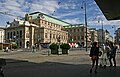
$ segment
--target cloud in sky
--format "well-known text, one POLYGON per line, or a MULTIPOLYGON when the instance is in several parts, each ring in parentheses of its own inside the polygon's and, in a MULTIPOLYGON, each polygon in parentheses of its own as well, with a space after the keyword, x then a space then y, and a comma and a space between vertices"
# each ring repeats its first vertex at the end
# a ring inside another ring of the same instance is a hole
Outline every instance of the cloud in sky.
POLYGON ((57 4, 57 1, 53 0, 49 1, 51 0, 44 0, 42 1, 41 1, 37 3, 33 3, 29 6, 31 6, 30 11, 31 12, 35 11, 39 11, 43 12, 47 14, 50 14, 54 12, 55 11, 57 11, 55 10, 59 8, 58 2, 57 4))
POLYGON ((76 18, 72 19, 66 19, 63 21, 69 22, 67 23, 78 24, 82 22, 78 19, 80 18, 76 18))
MULTIPOLYGON (((77 15, 79 15, 83 12, 79 11, 73 11, 75 12, 70 12, 61 14, 58 16, 56 17, 60 18, 69 17, 67 16, 71 17, 77 15)), ((59 13, 58 12, 58 14, 59 14, 59 13)), ((79 18, 79 17, 78 16, 78 18, 79 18)))
MULTIPOLYGON (((84 23, 84 9, 81 9, 82 4, 83 0, 4 0, 0 0, 0 10, 1 8, 0 12, 8 13, 13 15, 16 16, 16 17, 8 16, 9 15, 0 14, 0 21, 3 21, 1 22, 0 23, 0 25, 5 26, 5 25, 7 21, 11 21, 13 20, 18 16, 25 17, 23 16, 27 13, 31 13, 37 11, 39 11, 52 16, 53 13, 53 16, 62 20, 66 20, 65 21, 70 23, 73 24, 79 24, 84 23), (60 3, 58 2, 60 1, 60 3)), ((97 23, 97 20, 91 20, 94 19, 96 16, 99 20, 99 18, 103 20, 104 21, 104 25, 116 25, 120 24, 120 22, 118 21, 107 21, 105 17, 103 15, 99 8, 94 1, 95 0, 85 0, 87 4, 87 13, 88 25, 99 25, 101 24, 97 23)))
POLYGON ((6 21, 10 21, 14 19, 12 18, 18 18, 16 17, 18 16, 25 17, 23 16, 27 13, 31 13, 37 11, 39 11, 45 13, 49 15, 53 13, 58 9, 59 9, 59 6, 57 0, 0 0, 0 10, 1 8, 0 12, 1 12, 14 15, 15 16, 17 16, 15 17, 14 17, 6 15, 0 13, 0 21, 4 21, 5 22, 0 22, 0 25, 3 25, 3 27, 6 23, 6 21))

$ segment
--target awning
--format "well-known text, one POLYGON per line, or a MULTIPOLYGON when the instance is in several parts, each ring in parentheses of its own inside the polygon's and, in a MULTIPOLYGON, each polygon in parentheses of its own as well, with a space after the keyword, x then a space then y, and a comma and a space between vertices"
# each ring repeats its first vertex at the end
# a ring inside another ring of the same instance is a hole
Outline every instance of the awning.
POLYGON ((97 4, 103 13, 107 20, 119 20, 120 18, 120 0, 95 0, 97 4))

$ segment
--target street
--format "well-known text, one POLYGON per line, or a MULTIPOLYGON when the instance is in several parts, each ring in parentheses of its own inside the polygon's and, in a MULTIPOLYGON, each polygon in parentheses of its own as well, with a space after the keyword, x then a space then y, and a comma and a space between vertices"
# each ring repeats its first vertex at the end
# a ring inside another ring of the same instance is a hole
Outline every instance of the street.
MULTIPOLYGON (((7 63, 8 64, 3 67, 5 77, 118 77, 120 72, 120 58, 119 56, 120 54, 117 54, 117 66, 116 68, 112 67, 102 68, 99 67, 98 69, 98 73, 96 75, 94 72, 91 74, 90 75, 89 70, 91 66, 91 61, 89 57, 89 51, 87 52, 84 50, 71 50, 68 55, 52 55, 42 54, 38 52, 33 53, 31 52, 10 52, 8 53, 0 52, 0 58, 2 58, 6 59, 7 63)), ((108 64, 107 67, 109 64, 108 62, 108 64)))

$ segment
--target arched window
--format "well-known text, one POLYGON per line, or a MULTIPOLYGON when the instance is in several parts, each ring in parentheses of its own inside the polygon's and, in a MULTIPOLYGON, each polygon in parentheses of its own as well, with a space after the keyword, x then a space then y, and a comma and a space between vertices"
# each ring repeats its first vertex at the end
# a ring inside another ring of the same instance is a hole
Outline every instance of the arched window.
POLYGON ((14 30, 13 36, 15 36, 15 32, 14 30))
POLYGON ((12 40, 12 33, 11 31, 10 37, 12 40))
POLYGON ((20 38, 22 38, 22 30, 20 30, 20 38))

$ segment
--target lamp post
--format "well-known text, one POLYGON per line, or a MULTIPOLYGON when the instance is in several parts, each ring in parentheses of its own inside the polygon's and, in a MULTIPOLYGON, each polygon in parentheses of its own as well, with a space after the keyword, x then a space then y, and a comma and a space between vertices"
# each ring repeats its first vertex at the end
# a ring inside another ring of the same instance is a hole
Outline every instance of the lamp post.
POLYGON ((52 37, 51 32, 52 34, 51 30, 52 32, 52 26, 50 26, 50 36, 49 34, 50 41, 50 45, 52 43, 51 39, 52 37))
POLYGON ((104 34, 103 24, 103 20, 100 18, 96 19, 98 18, 94 18, 93 20, 97 20, 99 24, 100 22, 102 27, 101 28, 102 32, 101 30, 102 39, 101 37, 102 42, 99 44, 104 44, 104 38, 103 34, 104 34))
MULTIPOLYGON (((116 43, 117 43, 117 37, 118 33, 116 31, 116 26, 114 24, 112 27, 114 30, 114 36, 116 33, 116 41, 113 42, 116 43)), ((114 38, 115 40, 115 35, 114 38)))
POLYGON ((40 29, 40 24, 41 16, 40 15, 36 18, 38 18, 38 39, 37 37, 38 41, 38 50, 41 50, 41 43, 40 45, 42 38, 41 40, 40 34, 41 36, 40 32, 41 34, 40 29))
POLYGON ((101 20, 102 28, 102 44, 104 44, 103 32, 104 31, 103 28, 103 20, 101 20))
POLYGON ((10 44, 10 50, 12 50, 12 45, 11 40, 13 39, 9 38, 10 44))
POLYGON ((103 34, 104 34, 103 24, 103 20, 101 18, 100 20, 99 18, 98 23, 101 23, 102 29, 101 27, 102 31, 101 33, 102 37, 102 46, 104 43, 104 38, 103 34))
POLYGON ((86 10, 87 12, 86 3, 84 0, 82 3, 82 5, 81 9, 84 9, 85 15, 84 13, 85 17, 85 21, 86 31, 86 52, 87 50, 87 37, 88 39, 87 34, 87 14, 86 10))
POLYGON ((41 43, 40 45, 41 41, 41 37, 39 37, 38 40, 38 49, 41 50, 41 43))
POLYGON ((59 41, 59 46, 58 53, 58 55, 61 50, 60 45, 61 40, 59 39, 61 39, 60 34, 57 39, 58 43, 59 41))

